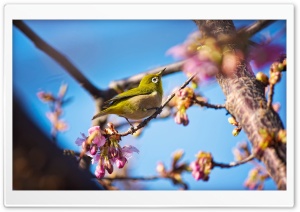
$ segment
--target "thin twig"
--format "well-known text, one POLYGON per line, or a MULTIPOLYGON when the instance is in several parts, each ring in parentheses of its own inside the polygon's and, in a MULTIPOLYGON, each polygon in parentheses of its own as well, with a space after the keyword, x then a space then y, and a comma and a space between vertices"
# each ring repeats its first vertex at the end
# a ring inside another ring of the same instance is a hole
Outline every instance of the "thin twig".
POLYGON ((161 113, 163 108, 168 104, 178 91, 182 89, 188 85, 190 81, 194 78, 197 73, 196 73, 190 77, 178 90, 174 92, 169 96, 168 97, 166 101, 157 109, 155 113, 150 116, 143 121, 136 127, 128 129, 127 131, 123 133, 119 133, 120 136, 126 136, 134 133, 141 128, 142 128, 148 124, 148 122, 154 118, 156 118, 157 115, 161 113))
POLYGON ((109 181, 118 180, 131 180, 135 181, 139 180, 146 181, 151 180, 164 179, 167 177, 158 176, 142 177, 130 177, 126 176, 122 177, 123 176, 119 176, 115 177, 105 177, 100 179, 103 180, 101 179, 106 180, 111 180, 109 181))
POLYGON ((270 84, 269 88, 268 99, 267 106, 270 110, 272 106, 274 92, 275 84, 270 84))
POLYGON ((188 189, 188 185, 186 183, 177 181, 174 178, 166 176, 158 176, 140 177, 133 177, 123 176, 125 177, 118 176, 120 177, 116 177, 110 178, 112 177, 105 177, 98 180, 107 180, 111 181, 118 180, 125 181, 123 180, 136 181, 147 181, 163 179, 167 179, 171 180, 174 184, 181 185, 184 190, 186 190, 188 189))
POLYGON ((198 99, 193 99, 194 103, 195 103, 203 107, 211 108, 216 109, 226 109, 225 104, 218 104, 214 105, 216 104, 211 104, 206 102, 197 100, 198 99))
POLYGON ((88 80, 77 67, 76 67, 61 53, 51 46, 41 38, 21 20, 15 20, 14 19, 13 24, 23 32, 36 46, 39 49, 45 53, 53 59, 63 67, 72 77, 76 79, 81 86, 86 90, 95 98, 101 96, 102 91, 99 89, 88 80))
POLYGON ((252 154, 247 157, 239 161, 232 162, 228 164, 220 163, 213 161, 213 167, 228 168, 230 168, 238 166, 246 163, 254 159, 256 157, 254 156, 256 155, 252 154))

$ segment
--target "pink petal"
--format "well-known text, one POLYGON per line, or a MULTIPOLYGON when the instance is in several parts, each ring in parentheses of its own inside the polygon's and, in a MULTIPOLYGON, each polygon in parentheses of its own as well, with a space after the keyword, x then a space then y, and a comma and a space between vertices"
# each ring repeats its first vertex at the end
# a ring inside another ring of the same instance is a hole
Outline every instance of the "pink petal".
POLYGON ((66 92, 68 87, 67 84, 62 84, 60 87, 58 94, 58 98, 61 99, 63 98, 66 92))
POLYGON ((178 111, 177 111, 174 119, 175 121, 175 123, 180 124, 182 123, 181 120, 180 112, 178 111))
POLYGON ((55 125, 55 128, 59 131, 66 131, 68 128, 68 126, 66 122, 62 120, 58 120, 55 125))
POLYGON ((206 60, 200 60, 198 56, 193 56, 184 63, 183 67, 183 71, 189 76, 194 74, 197 73, 196 77, 201 81, 207 81, 213 79, 216 74, 217 74, 218 70, 218 69, 217 65, 210 61, 206 60))
POLYGON ((120 158, 117 158, 116 161, 115 161, 118 168, 123 168, 125 165, 127 161, 128 160, 124 157, 120 158))
POLYGON ((103 146, 104 145, 106 141, 105 137, 101 135, 97 135, 93 140, 93 143, 97 145, 99 147, 103 146))
POLYGON ((82 144, 86 139, 84 138, 77 138, 75 142, 78 146, 81 146, 82 144))
POLYGON ((98 163, 100 159, 100 153, 98 152, 94 155, 93 156, 91 162, 93 164, 98 163))
POLYGON ((96 145, 93 145, 91 149, 90 150, 91 155, 95 155, 97 153, 97 149, 98 150, 96 145))
POLYGON ((198 181, 198 179, 199 181, 201 177, 200 172, 192 172, 192 177, 193 175, 194 179, 198 181))
POLYGON ((128 159, 131 157, 133 152, 139 153, 139 150, 135 147, 131 145, 127 145, 129 146, 123 146, 122 149, 122 155, 128 159))
POLYGON ((105 173, 105 170, 103 166, 101 165, 97 165, 95 172, 95 176, 99 179, 104 177, 105 173))
POLYGON ((51 123, 55 123, 57 120, 57 118, 56 113, 48 112, 47 111, 46 115, 48 119, 49 119, 51 123))
POLYGON ((187 45, 185 44, 180 44, 182 45, 177 45, 169 49, 166 53, 168 55, 172 55, 174 58, 179 59, 183 59, 189 57, 189 55, 187 49, 187 45))
POLYGON ((257 67, 255 68, 260 68, 264 67, 264 66, 276 61, 284 51, 285 50, 283 46, 279 45, 271 44, 266 44, 252 49, 252 50, 250 53, 250 59, 252 59, 254 64, 257 67))
POLYGON ((98 126, 94 126, 90 128, 89 128, 88 132, 90 136, 94 131, 99 131, 100 133, 100 127, 98 126))
POLYGON ((190 168, 194 171, 198 171, 200 167, 199 168, 199 164, 195 161, 193 161, 192 163, 191 161, 190 168))

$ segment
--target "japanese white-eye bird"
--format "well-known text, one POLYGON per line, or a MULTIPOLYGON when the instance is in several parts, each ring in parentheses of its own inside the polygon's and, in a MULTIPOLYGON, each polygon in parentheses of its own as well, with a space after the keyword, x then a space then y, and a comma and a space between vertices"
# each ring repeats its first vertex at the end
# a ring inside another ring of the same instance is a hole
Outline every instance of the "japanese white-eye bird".
POLYGON ((95 115, 92 119, 105 115, 111 114, 115 114, 125 118, 130 123, 128 120, 129 119, 137 120, 145 118, 151 115, 155 112, 157 108, 161 106, 163 93, 162 82, 162 74, 166 68, 158 73, 154 74, 149 74, 143 77, 139 84, 139 86, 135 88, 126 91, 105 102, 104 103, 103 107, 101 112, 95 115))

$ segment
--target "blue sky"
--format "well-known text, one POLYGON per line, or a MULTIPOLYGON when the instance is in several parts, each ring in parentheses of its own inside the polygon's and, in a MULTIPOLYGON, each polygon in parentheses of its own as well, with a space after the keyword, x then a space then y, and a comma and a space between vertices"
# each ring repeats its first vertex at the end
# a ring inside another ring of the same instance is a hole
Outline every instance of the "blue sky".
MULTIPOLYGON (((34 20, 26 22, 40 37, 69 58, 72 63, 81 70, 90 81, 101 89, 105 89, 111 81, 124 78, 150 69, 168 64, 177 61, 173 58, 166 55, 166 51, 171 47, 183 42, 189 34, 198 29, 192 21, 185 20, 121 21, 95 21, 34 20)), ((152 121, 138 138, 128 136, 122 139, 121 145, 131 144, 137 147, 141 152, 131 158, 128 164, 131 176, 150 176, 157 175, 155 168, 158 161, 162 161, 168 168, 171 161, 171 155, 175 150, 182 149, 186 152, 182 161, 190 162, 195 159, 194 155, 200 150, 211 152, 215 161, 227 163, 234 160, 232 149, 239 141, 247 141, 247 137, 242 131, 236 138, 231 135, 233 128, 227 121, 226 111, 222 110, 205 109, 195 106, 187 111, 191 123, 186 127, 175 124, 172 118, 159 121, 152 121)), ((69 124, 70 129, 58 135, 58 143, 61 148, 66 149, 79 150, 75 143, 76 138, 80 136, 80 132, 86 133, 91 124, 91 118, 94 114, 95 109, 92 97, 58 64, 47 55, 35 47, 33 43, 14 26, 13 31, 13 84, 15 92, 21 99, 28 112, 45 133, 50 135, 51 125, 45 115, 48 110, 48 106, 38 100, 36 93, 41 90, 57 93, 60 85, 64 82, 70 86, 66 97, 72 97, 72 101, 64 107, 63 119, 69 124)), ((243 184, 252 165, 246 164, 241 166, 229 169, 213 168, 209 182, 195 181, 190 174, 183 174, 184 181, 188 183, 190 189, 203 190, 239 190, 244 189, 243 184)), ((284 72, 281 82, 276 86, 274 100, 281 103, 281 109, 279 113, 285 126, 286 124, 286 76, 284 72)), ((212 103, 219 104, 224 103, 225 98, 218 84, 216 83, 198 89, 212 103)), ((163 85, 165 94, 169 94, 175 86, 181 85, 186 79, 184 73, 177 73, 163 78, 163 85)), ((169 181, 165 179, 138 183, 146 189, 171 190, 179 188, 169 181)), ((277 21, 252 39, 258 42, 262 35, 273 34, 285 26, 285 21, 277 21)), ((252 23, 252 20, 243 21, 234 21, 236 28, 252 23)), ((265 189, 276 189, 275 183, 269 179, 265 185, 265 189)), ((286 38, 285 34, 272 42, 280 43, 285 46, 286 38)), ((111 115, 110 120, 121 120, 117 116, 111 115)), ((264 70, 267 74, 269 65, 264 70)), ((126 131, 126 127, 119 131, 126 131)))

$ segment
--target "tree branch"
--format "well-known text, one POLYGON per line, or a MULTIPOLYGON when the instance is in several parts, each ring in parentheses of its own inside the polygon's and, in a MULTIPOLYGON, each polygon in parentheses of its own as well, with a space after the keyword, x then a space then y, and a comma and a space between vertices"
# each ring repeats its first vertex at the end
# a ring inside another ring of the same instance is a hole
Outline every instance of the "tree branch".
POLYGON ((77 80, 79 84, 95 98, 96 98, 102 95, 102 91, 99 89, 94 85, 83 75, 81 71, 77 68, 62 54, 54 48, 47 43, 41 38, 21 20, 14 20, 13 23, 16 27, 20 30, 34 43, 36 47, 45 53, 61 65, 73 78, 77 80))
POLYGON ((269 88, 268 99, 267 106, 270 110, 272 108, 273 96, 274 92, 275 84, 270 84, 269 88))
POLYGON ((163 72, 163 76, 167 75, 181 71, 183 65, 185 61, 184 59, 183 61, 181 61, 170 64, 155 68, 151 70, 144 72, 138 74, 130 77, 115 81, 113 81, 109 84, 109 88, 114 89, 118 89, 125 90, 131 85, 138 84, 145 75, 150 74, 156 73, 160 71, 164 68, 166 68, 167 69, 163 72))
POLYGON ((100 179, 103 180, 111 180, 109 181, 117 180, 131 180, 136 181, 138 180, 147 181, 160 179, 167 178, 165 177, 157 176, 141 177, 131 177, 127 176, 121 177, 123 176, 119 176, 115 177, 105 177, 100 179))
POLYGON ((171 180, 174 184, 180 185, 182 186, 184 190, 186 190, 188 189, 188 185, 185 183, 181 181, 181 182, 176 180, 170 176, 158 176, 140 177, 136 177, 122 176, 119 176, 115 177, 112 178, 110 177, 105 177, 98 180, 107 180, 112 181, 117 180, 124 181, 128 180, 133 181, 147 181, 163 179, 167 179, 171 180))
POLYGON ((147 125, 149 121, 156 117, 157 115, 161 113, 163 108, 168 104, 178 91, 182 89, 188 85, 190 81, 194 78, 197 73, 196 73, 187 80, 177 91, 173 92, 161 106, 157 109, 155 113, 150 116, 140 123, 137 127, 131 128, 125 132, 123 133, 119 133, 120 136, 126 136, 135 132, 139 129, 147 125))
POLYGON ((195 98, 194 97, 193 102, 203 107, 211 108, 216 109, 226 109, 225 104, 218 104, 214 105, 216 104, 212 104, 202 101, 200 101, 195 98))
POLYGON ((230 168, 238 166, 246 163, 254 159, 256 157, 254 156, 256 155, 252 154, 247 157, 239 161, 232 162, 228 164, 220 163, 213 161, 213 167, 228 168, 230 168))
MULTIPOLYGON (((264 139, 260 133, 260 129, 266 129, 267 131, 275 133, 284 128, 279 115, 274 110, 270 110, 267 106, 267 102, 265 96, 265 90, 261 83, 257 81, 253 73, 249 64, 246 60, 241 61, 240 61, 235 68, 233 76, 227 76, 225 71, 221 69, 217 76, 218 83, 221 87, 226 98, 226 108, 239 122, 247 135, 249 140, 255 149, 259 144, 259 142, 264 139)), ((278 188, 279 189, 286 190, 286 144, 281 144, 276 147, 269 147, 263 151, 262 155, 257 155, 257 158, 263 162, 271 176, 276 183, 278 188)), ((232 21, 198 20, 196 23, 204 36, 214 37, 216 39, 222 39, 222 37, 235 37, 237 32, 232 21)), ((222 46, 230 49, 234 52, 243 48, 243 44, 233 40, 226 43, 222 46)), ((266 22, 257 22, 255 26, 246 30, 250 35, 257 32, 271 22, 264 21, 266 22)))

